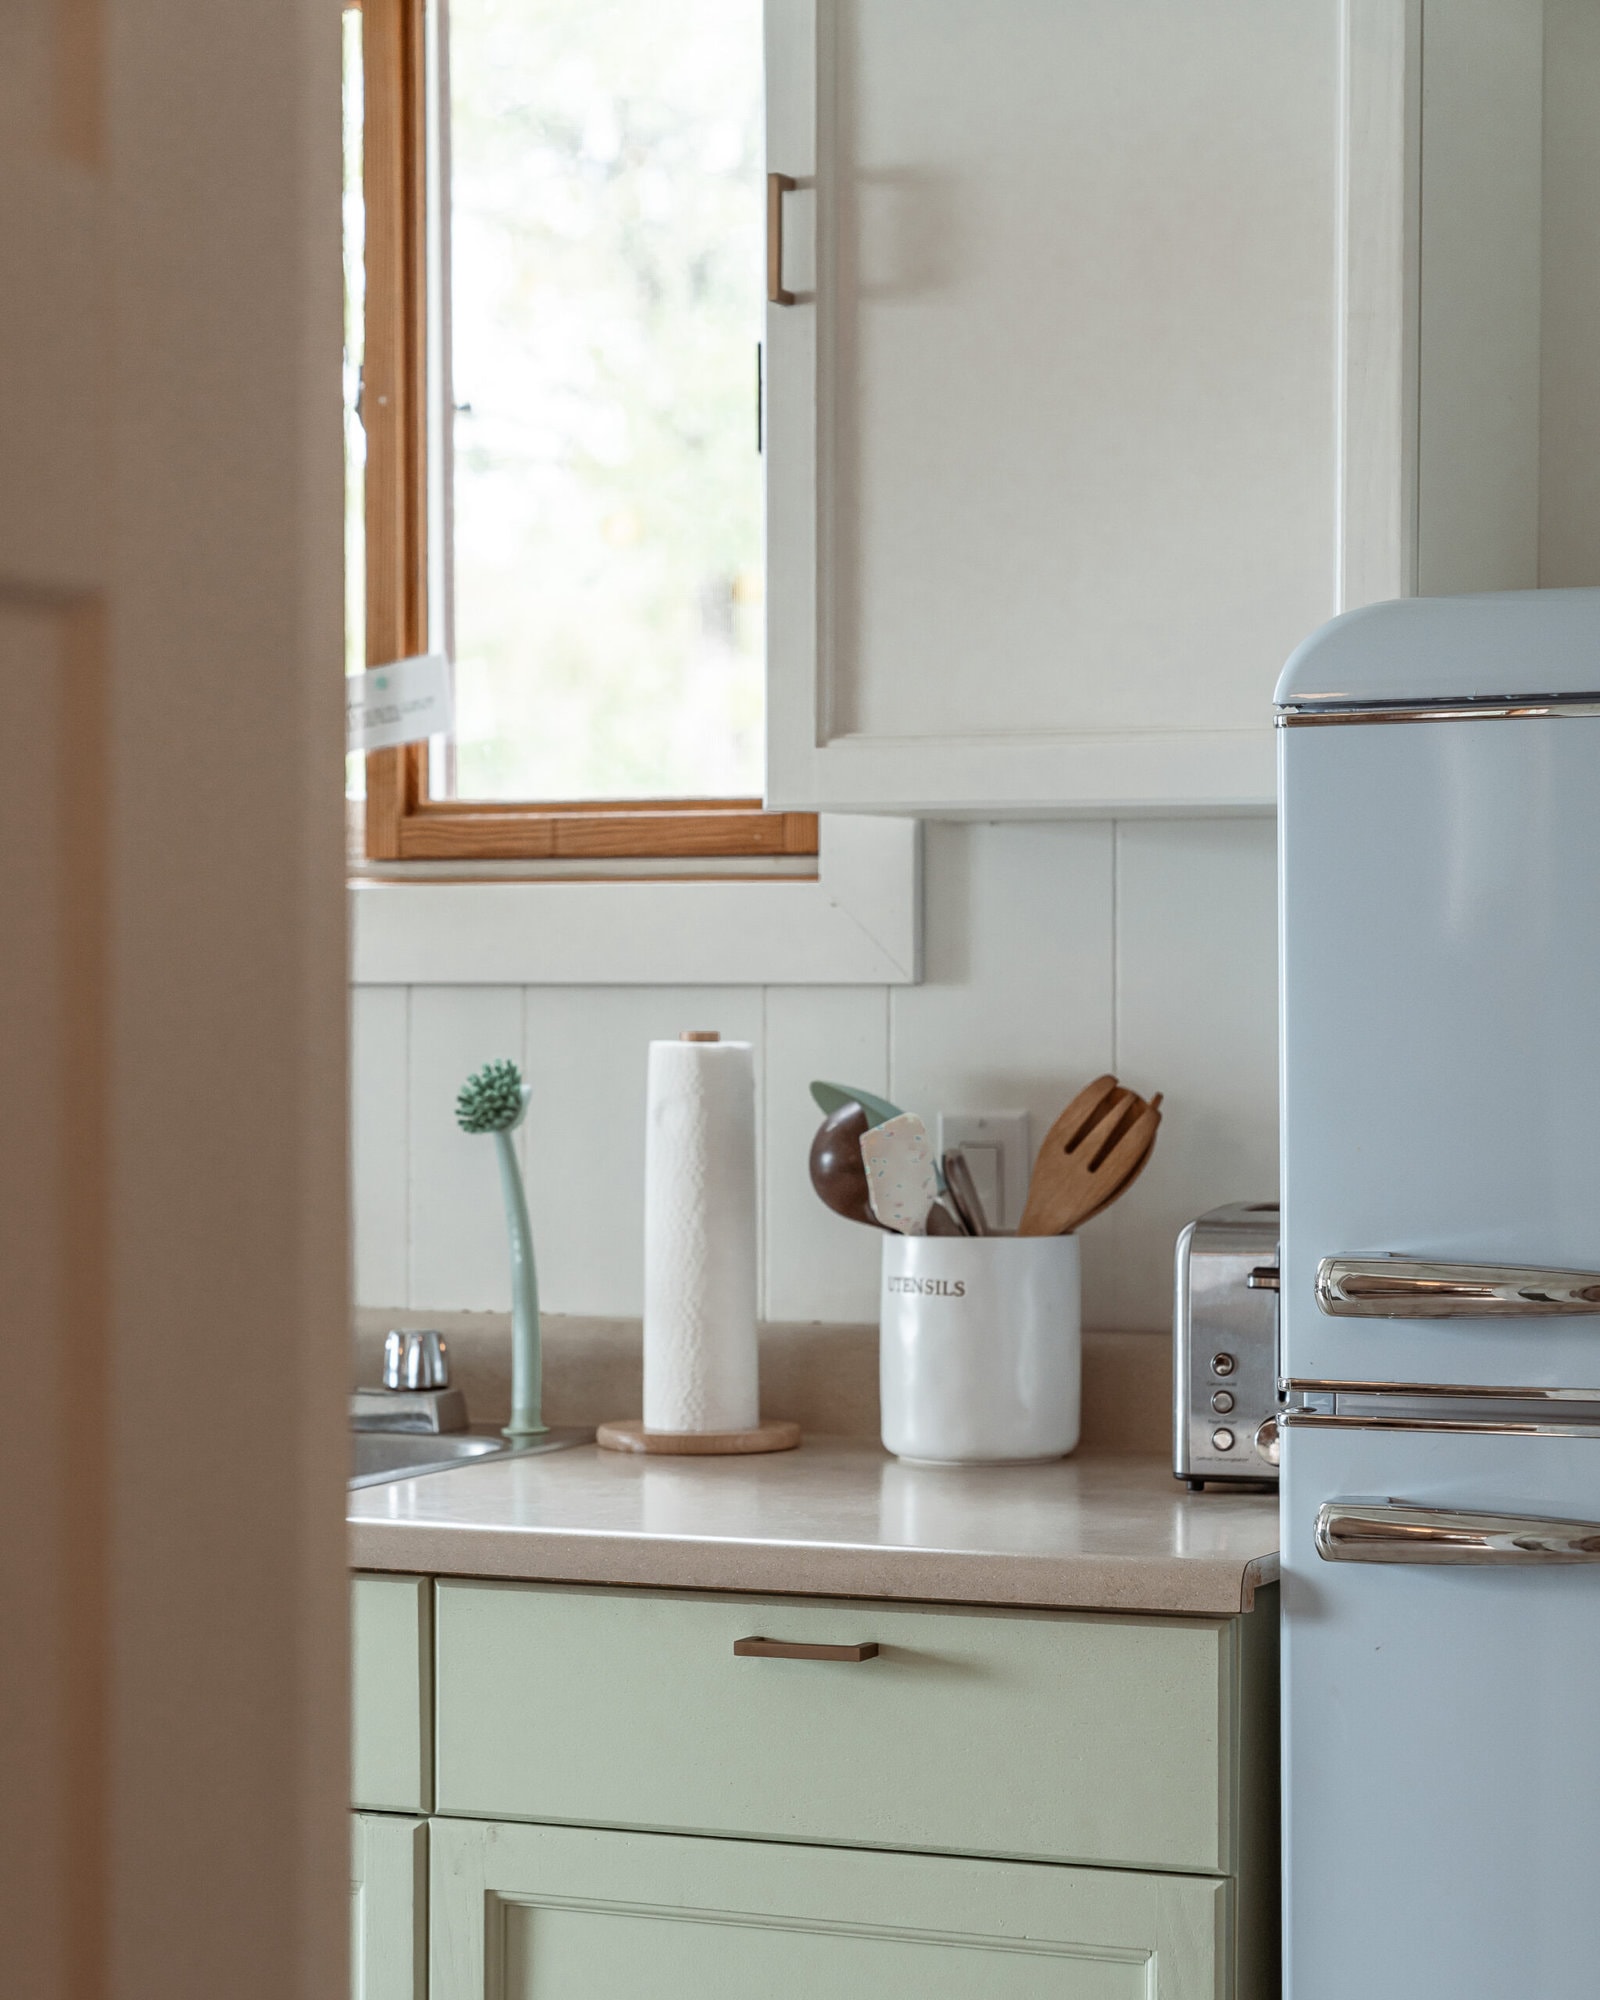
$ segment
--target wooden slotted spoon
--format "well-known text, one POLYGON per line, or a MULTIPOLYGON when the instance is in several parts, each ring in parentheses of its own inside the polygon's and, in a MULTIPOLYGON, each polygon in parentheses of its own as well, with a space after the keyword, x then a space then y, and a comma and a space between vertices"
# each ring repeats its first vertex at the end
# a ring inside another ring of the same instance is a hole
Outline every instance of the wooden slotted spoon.
POLYGON ((1096 1206, 1080 1219, 1073 1227, 1079 1227, 1096 1216, 1128 1190, 1141 1174, 1151 1155, 1160 1121, 1160 1108, 1163 1102, 1163 1093, 1156 1093, 1136 1121, 1146 1134, 1142 1151, 1130 1169, 1116 1182, 1107 1186, 1096 1206))
POLYGON ((1052 1127, 1039 1152, 1018 1234, 1023 1236, 1070 1233, 1107 1206, 1136 1178, 1149 1156, 1160 1119, 1160 1096, 1148 1104, 1109 1075, 1097 1078, 1076 1096, 1052 1127))

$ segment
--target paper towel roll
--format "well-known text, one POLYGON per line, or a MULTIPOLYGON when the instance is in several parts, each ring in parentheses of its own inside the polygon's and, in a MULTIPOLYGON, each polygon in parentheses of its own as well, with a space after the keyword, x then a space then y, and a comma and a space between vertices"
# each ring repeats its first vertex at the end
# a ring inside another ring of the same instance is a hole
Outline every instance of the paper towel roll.
POLYGON ((756 1310, 756 1186, 753 1052, 747 1042, 657 1041, 649 1049, 645 1190, 644 1425, 650 1430, 703 1432, 751 1428, 759 1422, 756 1310))

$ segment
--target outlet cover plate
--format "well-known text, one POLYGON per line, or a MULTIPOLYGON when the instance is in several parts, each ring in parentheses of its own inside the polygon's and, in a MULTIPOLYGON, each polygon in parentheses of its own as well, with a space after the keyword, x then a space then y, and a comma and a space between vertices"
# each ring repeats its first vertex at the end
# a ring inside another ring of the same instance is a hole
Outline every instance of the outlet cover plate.
POLYGON ((939 1113, 937 1142, 941 1157, 946 1150, 963 1150, 991 1227, 1012 1230, 1020 1223, 1033 1162, 1027 1111, 989 1111, 980 1113, 939 1113))

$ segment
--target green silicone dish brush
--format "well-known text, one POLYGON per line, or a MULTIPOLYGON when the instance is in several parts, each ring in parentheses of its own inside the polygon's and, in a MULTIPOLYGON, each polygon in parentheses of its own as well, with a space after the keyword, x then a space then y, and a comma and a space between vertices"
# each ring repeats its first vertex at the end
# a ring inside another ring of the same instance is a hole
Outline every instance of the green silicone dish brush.
POLYGON ((512 1439, 535 1437, 548 1431, 541 1414, 542 1388, 541 1328, 533 1244, 522 1178, 511 1135, 526 1113, 531 1095, 514 1060, 493 1060, 470 1076, 457 1095, 456 1114, 459 1125, 469 1135, 491 1135, 496 1142, 509 1245, 513 1317, 512 1340, 512 1416, 503 1434, 512 1439))

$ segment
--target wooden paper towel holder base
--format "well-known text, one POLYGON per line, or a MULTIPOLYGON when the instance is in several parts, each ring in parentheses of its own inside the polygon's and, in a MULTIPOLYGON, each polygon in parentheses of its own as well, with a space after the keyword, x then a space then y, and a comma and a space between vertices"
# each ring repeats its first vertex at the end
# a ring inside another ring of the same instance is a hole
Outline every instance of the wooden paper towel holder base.
POLYGON ((646 1429, 641 1418, 603 1423, 597 1428, 596 1441, 601 1448, 625 1452, 674 1455, 732 1455, 782 1451, 796 1448, 802 1440, 799 1423, 788 1420, 768 1420, 752 1428, 726 1431, 683 1432, 646 1429))

